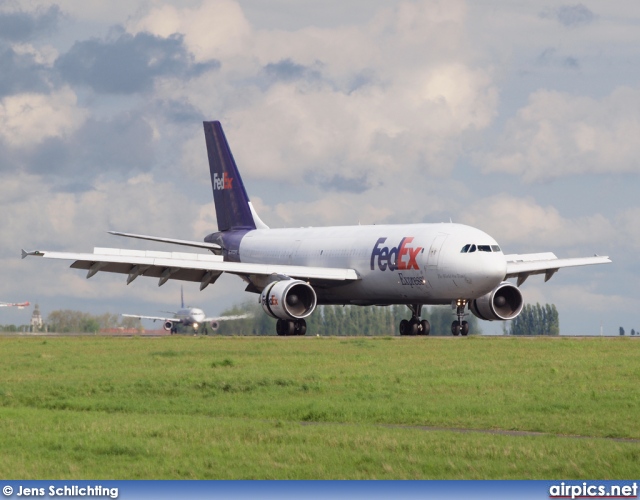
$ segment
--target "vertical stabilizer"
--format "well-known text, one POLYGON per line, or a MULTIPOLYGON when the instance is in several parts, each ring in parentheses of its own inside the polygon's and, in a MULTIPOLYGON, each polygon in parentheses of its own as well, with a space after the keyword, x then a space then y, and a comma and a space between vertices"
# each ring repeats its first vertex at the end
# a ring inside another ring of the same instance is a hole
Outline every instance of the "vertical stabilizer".
POLYGON ((245 229, 256 229, 256 224, 253 218, 249 201, 247 194, 220 123, 216 121, 203 123, 207 148, 215 207, 217 217, 218 231, 245 229))

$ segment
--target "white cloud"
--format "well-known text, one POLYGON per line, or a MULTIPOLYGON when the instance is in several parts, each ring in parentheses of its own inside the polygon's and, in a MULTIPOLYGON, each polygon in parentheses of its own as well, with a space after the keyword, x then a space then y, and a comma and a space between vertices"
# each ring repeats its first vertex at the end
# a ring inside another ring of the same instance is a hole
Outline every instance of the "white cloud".
MULTIPOLYGON (((604 215, 596 214, 571 219, 562 216, 558 209, 552 206, 541 207, 531 198, 521 198, 502 194, 479 200, 466 210, 462 216, 464 222, 483 229, 493 236, 503 245, 509 244, 529 247, 531 252, 540 251, 548 251, 558 247, 573 247, 588 244, 595 251, 602 247, 607 247, 616 234, 615 226, 604 215)), ((513 251, 505 248, 506 253, 513 251)))
POLYGON ((87 111, 78 107, 76 94, 70 87, 64 87, 48 95, 28 93, 8 96, 0 101, 0 136, 10 145, 14 147, 25 147, 34 145, 49 137, 62 137, 70 135, 78 129, 87 117, 87 111))
POLYGON ((393 213, 390 208, 377 206, 366 201, 363 205, 361 197, 350 198, 335 194, 331 194, 313 202, 290 202, 277 204, 274 209, 275 214, 285 227, 295 227, 301 225, 308 225, 310 220, 318 226, 342 224, 347 225, 370 224, 385 220, 393 213))
POLYGON ((187 47, 201 59, 214 56, 222 61, 221 69, 186 83, 174 84, 166 80, 157 87, 161 95, 179 96, 213 119, 222 118, 226 130, 236 137, 235 142, 244 146, 233 150, 246 175, 295 183, 319 172, 329 179, 338 174, 355 179, 366 175, 373 185, 401 171, 406 175, 427 173, 444 176, 452 170, 467 135, 486 128, 495 117, 499 94, 492 78, 492 69, 473 57, 472 43, 465 37, 466 9, 464 2, 441 2, 433 0, 399 3, 397 7, 380 13, 365 26, 345 26, 330 28, 306 28, 291 32, 253 29, 246 21, 237 3, 226 0, 219 2, 206 2, 194 9, 165 6, 157 8, 128 28, 132 31, 146 29, 165 37, 172 32, 184 33, 187 47), (267 82, 264 67, 283 61, 313 73, 314 77, 282 78, 267 82), (233 30, 235 38, 223 40, 228 30, 233 30), (199 22, 203 19, 212 20, 205 28, 199 22))
MULTIPOLYGON (((598 313, 605 314, 611 312, 623 313, 630 310, 636 310, 640 305, 638 297, 612 294, 608 291, 600 290, 598 282, 585 282, 578 284, 557 283, 559 275, 547 283, 543 283, 541 278, 532 277, 521 288, 526 303, 554 303, 562 310, 572 309, 577 310, 587 310, 591 313, 598 313)), ((573 272, 580 272, 576 270, 566 269, 559 271, 564 275, 573 272)), ((591 268, 592 274, 595 270, 591 268)))
MULTIPOLYGON (((42 247, 49 250, 56 249, 82 251, 91 251, 93 246, 121 246, 130 244, 130 240, 107 235, 107 230, 113 230, 170 236, 186 239, 194 239, 192 232, 184 221, 196 220, 199 208, 184 195, 176 191, 173 184, 159 182, 147 174, 132 178, 125 183, 97 179, 92 190, 80 193, 60 192, 50 194, 48 184, 39 177, 23 174, 14 174, 4 177, 0 185, 0 194, 3 216, 0 223, 0 234, 6 235, 0 242, 0 254, 15 255, 20 246, 31 249, 42 247)), ((196 238, 200 239, 204 236, 199 234, 196 238)))
POLYGON ((530 97, 528 104, 517 112, 516 116, 509 121, 495 151, 485 155, 481 160, 483 172, 503 172, 521 176, 527 181, 542 181, 568 175, 576 175, 588 173, 604 174, 619 173, 640 173, 640 144, 636 139, 640 134, 640 89, 619 87, 609 95, 599 100, 593 98, 576 96, 563 92, 544 90, 535 91, 530 97))
POLYGON ((52 66, 59 54, 55 48, 49 45, 35 46, 31 44, 19 43, 12 44, 13 51, 17 54, 22 55, 30 55, 35 63, 38 64, 48 66, 52 66))
POLYGON ((640 250, 640 207, 636 206, 628 209, 618 214, 615 220, 618 231, 616 242, 623 241, 625 248, 640 250))
POLYGON ((132 31, 146 31, 162 37, 167 37, 175 33, 184 34, 186 44, 194 55, 197 61, 225 58, 243 53, 246 49, 251 28, 242 10, 237 2, 232 0, 204 1, 194 8, 180 8, 169 4, 165 4, 154 7, 141 19, 129 26, 132 31))

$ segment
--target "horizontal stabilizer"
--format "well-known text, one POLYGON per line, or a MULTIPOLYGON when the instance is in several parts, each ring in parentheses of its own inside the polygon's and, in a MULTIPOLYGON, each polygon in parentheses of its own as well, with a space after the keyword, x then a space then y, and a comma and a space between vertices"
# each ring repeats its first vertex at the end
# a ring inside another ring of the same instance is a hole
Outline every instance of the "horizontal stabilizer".
MULTIPOLYGON (((159 242, 207 249, 212 251, 215 253, 221 251, 221 246, 217 244, 213 243, 201 242, 186 240, 159 237, 114 231, 108 231, 109 234, 132 238, 140 239, 159 242)), ((23 249, 23 258, 26 256, 23 249)))

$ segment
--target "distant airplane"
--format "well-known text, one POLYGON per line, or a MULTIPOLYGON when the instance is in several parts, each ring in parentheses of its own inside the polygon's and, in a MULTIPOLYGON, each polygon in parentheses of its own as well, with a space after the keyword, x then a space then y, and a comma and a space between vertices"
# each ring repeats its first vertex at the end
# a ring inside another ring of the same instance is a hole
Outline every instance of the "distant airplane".
POLYGON ((27 307, 31 304, 27 300, 26 302, 18 303, 12 303, 0 302, 0 307, 16 307, 19 309, 24 309, 22 308, 27 307))
POLYGON ((451 304, 457 317, 450 327, 453 335, 467 335, 469 331, 466 309, 482 320, 512 320, 522 311, 523 297, 518 287, 531 275, 544 274, 546 282, 562 267, 611 263, 610 258, 601 256, 559 259, 552 253, 517 254, 505 255, 495 239, 478 229, 455 223, 375 225, 270 229, 259 217, 249 199, 220 123, 204 121, 204 127, 218 228, 201 242, 110 231, 111 234, 207 249, 215 255, 102 248, 95 248, 93 254, 40 251, 22 252, 23 258, 30 255, 47 258, 73 260, 72 268, 87 270, 88 279, 100 271, 127 274, 127 285, 139 276, 156 277, 160 286, 170 279, 200 282, 200 290, 215 282, 223 272, 237 275, 247 283, 246 291, 259 294, 259 300, 266 314, 278 319, 276 330, 279 335, 305 335, 307 318, 321 304, 383 305, 406 304, 411 312, 411 318, 400 321, 400 335, 429 335, 431 324, 421 315, 423 305, 451 304), (507 278, 517 278, 516 284, 509 282, 507 278))
POLYGON ((235 320, 247 318, 251 314, 213 317, 205 317, 205 313, 201 309, 189 306, 185 307, 183 291, 181 287, 181 308, 176 312, 169 312, 174 315, 170 317, 145 316, 128 314, 121 314, 121 316, 142 319, 149 319, 154 321, 162 321, 164 329, 172 334, 177 333, 177 325, 191 326, 196 333, 199 327, 206 323, 210 323, 211 328, 215 331, 219 328, 219 322, 227 320, 235 320))

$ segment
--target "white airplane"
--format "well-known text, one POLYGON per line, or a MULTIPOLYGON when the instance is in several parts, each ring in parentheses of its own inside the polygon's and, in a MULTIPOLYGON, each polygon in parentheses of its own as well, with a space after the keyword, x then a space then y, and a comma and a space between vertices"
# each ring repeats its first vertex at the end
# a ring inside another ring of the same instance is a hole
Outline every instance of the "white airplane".
POLYGON ((70 267, 87 270, 87 279, 100 271, 127 274, 127 285, 139 276, 156 277, 160 286, 170 279, 199 282, 201 290, 215 282, 223 272, 237 275, 247 283, 246 291, 256 293, 266 314, 278 319, 276 330, 279 335, 305 335, 307 318, 319 304, 385 305, 406 304, 411 312, 411 319, 402 320, 399 328, 402 335, 429 335, 430 323, 421 315, 423 305, 451 304, 457 316, 451 327, 452 335, 467 335, 470 327, 464 319, 467 310, 483 320, 509 320, 518 316, 523 306, 523 297, 518 287, 531 275, 544 274, 547 282, 560 268, 610 263, 610 258, 601 256, 559 259, 552 253, 505 255, 494 238, 480 230, 469 226, 451 223, 341 226, 270 229, 259 217, 249 199, 220 123, 204 121, 204 127, 218 228, 201 242, 110 231, 110 234, 206 249, 213 254, 95 248, 93 253, 75 253, 40 251, 22 251, 22 255, 74 261, 70 267), (508 278, 517 278, 516 284, 509 282, 508 278))
POLYGON ((229 316, 207 317, 202 309, 188 306, 185 308, 183 291, 181 287, 181 308, 176 312, 169 312, 174 316, 170 317, 147 316, 127 314, 121 314, 121 316, 142 319, 146 319, 163 322, 163 328, 173 334, 177 333, 177 325, 191 326, 196 333, 199 327, 205 323, 210 323, 211 328, 215 331, 219 328, 219 321, 234 320, 248 318, 250 314, 235 315, 229 316))
POLYGON ((19 309, 24 309, 22 308, 27 307, 31 304, 27 300, 26 302, 18 303, 12 303, 0 302, 0 307, 16 307, 19 309))

